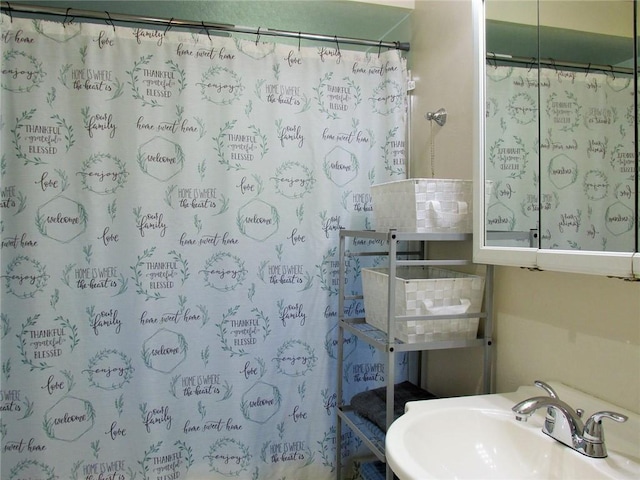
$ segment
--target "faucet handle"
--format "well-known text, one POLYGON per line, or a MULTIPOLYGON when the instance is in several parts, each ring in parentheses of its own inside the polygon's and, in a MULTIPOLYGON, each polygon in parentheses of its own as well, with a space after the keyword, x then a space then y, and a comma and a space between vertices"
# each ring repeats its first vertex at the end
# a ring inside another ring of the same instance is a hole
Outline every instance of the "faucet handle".
POLYGON ((559 397, 557 393, 555 391, 550 385, 543 381, 539 380, 534 380, 534 385, 545 390, 550 397, 558 399, 559 397))
POLYGON ((590 442, 604 442, 604 431, 602 425, 602 418, 609 418, 617 422, 622 423, 628 420, 627 416, 619 413, 608 411, 600 411, 591 415, 585 424, 584 429, 583 437, 590 442))
POLYGON ((596 458, 604 458, 608 455, 604 440, 604 430, 602 426, 602 418, 609 418, 620 423, 627 421, 628 417, 625 415, 609 411, 600 411, 591 415, 585 424, 582 437, 584 441, 584 452, 589 456, 596 458))

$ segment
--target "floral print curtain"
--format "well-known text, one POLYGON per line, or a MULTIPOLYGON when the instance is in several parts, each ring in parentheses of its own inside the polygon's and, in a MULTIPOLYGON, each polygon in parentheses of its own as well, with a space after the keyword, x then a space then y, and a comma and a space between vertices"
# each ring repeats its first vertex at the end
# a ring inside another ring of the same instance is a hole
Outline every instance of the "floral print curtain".
MULTIPOLYGON (((371 184, 405 177, 406 64, 397 51, 366 53, 348 51, 339 45, 304 47, 218 36, 209 31, 189 32, 2 17, 1 178, 1 399, 2 478, 151 480, 225 478, 321 479, 335 476, 335 412, 338 267, 337 237, 340 228, 371 228, 371 184)), ((347 343, 346 394, 380 385, 385 376, 384 358, 352 337, 347 343)), ((361 444, 346 431, 343 445, 346 455, 357 452, 361 444)), ((359 265, 350 265, 350 288, 358 289, 359 265)), ((363 309, 357 300, 346 308, 363 309)))

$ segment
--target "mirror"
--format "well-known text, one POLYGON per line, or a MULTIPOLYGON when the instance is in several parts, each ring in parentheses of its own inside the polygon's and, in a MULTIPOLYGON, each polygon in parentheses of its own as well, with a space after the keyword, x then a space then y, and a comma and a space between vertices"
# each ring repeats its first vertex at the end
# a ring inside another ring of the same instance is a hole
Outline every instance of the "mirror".
POLYGON ((636 153, 635 46, 634 32, 635 4, 633 0, 570 1, 558 0, 484 0, 476 3, 482 17, 477 39, 479 47, 478 98, 483 110, 478 117, 480 162, 476 172, 477 199, 485 208, 478 208, 475 255, 478 261, 556 270, 606 274, 625 277, 632 276, 631 258, 638 249, 638 162, 636 153))

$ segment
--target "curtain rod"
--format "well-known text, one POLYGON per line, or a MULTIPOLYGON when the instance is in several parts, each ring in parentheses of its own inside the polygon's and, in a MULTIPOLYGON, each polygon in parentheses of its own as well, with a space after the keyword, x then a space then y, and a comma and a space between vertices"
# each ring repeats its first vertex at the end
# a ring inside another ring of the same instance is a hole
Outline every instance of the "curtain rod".
POLYGON ((277 36, 315 41, 367 46, 408 51, 410 50, 410 42, 387 42, 346 37, 322 35, 318 34, 263 28, 252 28, 229 24, 202 22, 186 20, 161 18, 113 13, 70 8, 66 9, 53 7, 22 4, 3 1, 0 4, 0 9, 10 15, 14 12, 18 13, 41 14, 65 17, 71 19, 78 18, 102 20, 113 26, 113 22, 140 23, 168 27, 177 27, 192 28, 249 34, 260 36, 277 36))
MULTIPOLYGON (((633 68, 614 66, 610 65, 594 64, 566 61, 559 61, 552 59, 539 59, 540 64, 546 67, 559 68, 567 68, 578 69, 587 71, 601 71, 608 73, 633 74, 633 68)), ((501 62, 520 63, 533 66, 538 63, 538 59, 534 57, 521 57, 490 52, 487 52, 486 59, 489 62, 501 62)))

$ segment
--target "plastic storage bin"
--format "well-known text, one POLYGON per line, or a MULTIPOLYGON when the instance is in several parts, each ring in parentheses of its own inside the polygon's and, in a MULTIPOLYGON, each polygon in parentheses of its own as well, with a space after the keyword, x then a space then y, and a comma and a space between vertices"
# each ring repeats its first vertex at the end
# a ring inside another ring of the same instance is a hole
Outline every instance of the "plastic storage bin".
MULTIPOLYGON (((396 271, 395 294, 395 316, 408 316, 475 313, 481 312, 484 289, 484 273, 481 265, 478 274, 469 274, 446 269, 431 267, 398 267, 396 271)), ((407 343, 426 342, 460 339, 476 339, 478 329, 479 317, 446 319, 395 320, 395 337, 407 343)), ((387 333, 388 285, 389 277, 387 268, 362 269, 362 276, 364 303, 366 322, 387 333)))
POLYGON ((455 179, 431 179, 415 178, 372 185, 371 190, 373 205, 374 226, 377 231, 385 231, 391 229, 408 232, 427 233, 471 233, 473 229, 472 200, 473 192, 472 181, 455 179))

